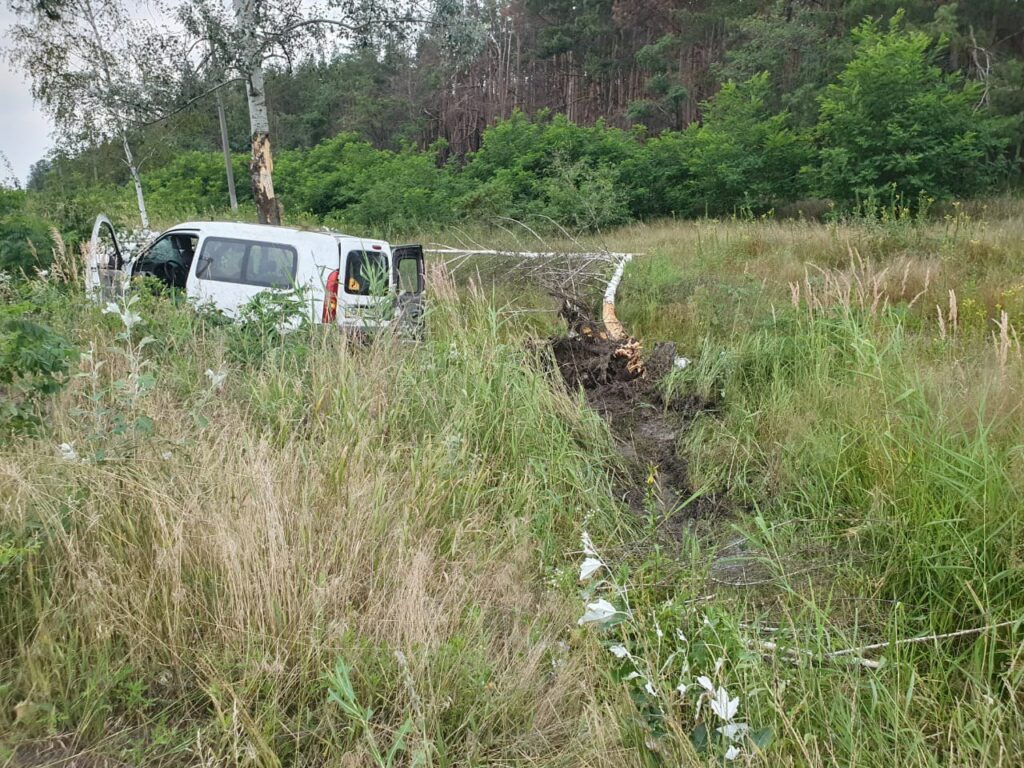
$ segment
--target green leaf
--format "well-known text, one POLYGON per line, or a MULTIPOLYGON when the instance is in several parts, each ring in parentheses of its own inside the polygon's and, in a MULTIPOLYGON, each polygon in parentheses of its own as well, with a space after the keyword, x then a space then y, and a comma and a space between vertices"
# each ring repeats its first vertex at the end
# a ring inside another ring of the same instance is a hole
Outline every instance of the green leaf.
POLYGON ((758 749, 763 751, 769 746, 773 739, 774 735, 773 730, 769 725, 765 727, 748 732, 748 736, 750 740, 758 749))
POLYGON ((709 744, 709 734, 705 723, 699 723, 690 734, 691 741, 695 749, 698 753, 702 753, 706 752, 709 744))

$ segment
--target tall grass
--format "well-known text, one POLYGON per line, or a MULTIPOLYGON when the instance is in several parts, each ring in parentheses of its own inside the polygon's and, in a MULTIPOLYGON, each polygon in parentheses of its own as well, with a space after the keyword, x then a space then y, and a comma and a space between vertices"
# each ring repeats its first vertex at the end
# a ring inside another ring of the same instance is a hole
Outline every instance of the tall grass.
POLYGON ((771 764, 954 765, 1015 765, 1024 755, 1021 733, 1021 623, 1024 618, 1024 483, 1021 468, 1024 416, 1019 408, 1024 361, 1014 339, 1014 314, 984 300, 985 293, 1007 296, 1019 276, 999 254, 1004 247, 1019 255, 1020 219, 973 225, 971 235, 947 241, 935 227, 888 232, 906 239, 895 251, 880 250, 872 228, 852 229, 843 238, 801 225, 706 224, 713 232, 689 255, 666 247, 646 268, 662 278, 661 296, 650 300, 639 290, 622 309, 654 333, 665 316, 645 313, 646 301, 658 305, 672 289, 689 295, 681 302, 694 324, 673 326, 677 337, 694 345, 696 363, 673 377, 668 391, 695 391, 716 403, 716 410, 701 415, 681 445, 697 487, 713 489, 733 504, 732 536, 707 544, 708 582, 716 607, 734 618, 733 642, 752 655, 733 672, 750 696, 750 719, 775 728, 771 764), (807 235, 822 251, 804 256, 807 235), (969 254, 983 251, 991 256, 974 263, 969 254), (700 273, 706 274, 707 295, 700 295, 700 273))
POLYGON ((537 338, 552 328, 537 315, 499 306, 520 284, 432 276, 428 336, 416 345, 385 335, 366 346, 313 328, 280 337, 270 324, 231 325, 149 293, 107 315, 47 280, 22 288, 39 318, 72 338, 82 354, 73 380, 48 404, 38 433, 7 438, 0 450, 0 744, 19 764, 88 756, 131 764, 386 765, 721 765, 727 754, 748 765, 1019 765, 1024 757, 1022 698, 1024 503, 1020 265, 1021 219, 985 221, 955 210, 943 222, 705 222, 633 226, 608 235, 600 245, 641 253, 624 280, 619 315, 644 339, 675 338, 693 363, 664 381, 666 395, 697 394, 709 405, 679 442, 695 495, 714 494, 719 517, 680 528, 635 519, 620 501, 619 458, 605 424, 555 381, 537 338), (613 612, 613 621, 577 624, 588 603, 613 612))
POLYGON ((572 633, 577 610, 557 570, 576 540, 582 519, 611 535, 616 526, 610 471, 614 464, 603 423, 552 387, 542 361, 517 341, 518 333, 478 296, 461 302, 443 278, 435 277, 429 340, 416 346, 385 336, 365 347, 313 328, 281 338, 256 337, 161 300, 144 299, 131 308, 144 318, 126 331, 121 320, 59 294, 81 349, 93 350, 50 413, 50 432, 5 443, 0 453, 0 498, 3 511, 0 690, 6 749, 45 750, 55 735, 79 750, 140 763, 375 764, 370 742, 390 745, 399 726, 407 722, 404 759, 431 765, 518 763, 620 765, 635 759, 621 750, 614 700, 600 700, 588 645, 572 633), (371 741, 329 695, 329 675, 339 663, 350 669, 355 695, 368 710, 371 741), (154 337, 135 362, 129 349, 147 335, 154 337), (59 443, 71 444, 78 458, 61 457, 59 443), (217 387, 203 370, 227 374, 217 387))

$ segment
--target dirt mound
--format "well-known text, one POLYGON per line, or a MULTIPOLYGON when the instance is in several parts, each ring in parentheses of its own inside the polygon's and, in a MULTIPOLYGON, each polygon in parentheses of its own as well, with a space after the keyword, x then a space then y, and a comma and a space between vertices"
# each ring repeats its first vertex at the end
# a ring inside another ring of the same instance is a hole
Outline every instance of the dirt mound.
POLYGON ((709 408, 711 404, 694 396, 665 399, 658 383, 674 366, 677 346, 670 342, 656 344, 638 369, 635 363, 640 345, 634 340, 615 342, 589 322, 570 322, 570 335, 551 340, 551 349, 562 377, 571 390, 582 389, 590 406, 607 420, 631 471, 621 493, 634 510, 646 516, 655 513, 663 531, 678 533, 692 520, 719 514, 720 506, 714 494, 705 494, 687 504, 694 494, 685 463, 678 455, 679 438, 689 427, 698 413, 709 408))

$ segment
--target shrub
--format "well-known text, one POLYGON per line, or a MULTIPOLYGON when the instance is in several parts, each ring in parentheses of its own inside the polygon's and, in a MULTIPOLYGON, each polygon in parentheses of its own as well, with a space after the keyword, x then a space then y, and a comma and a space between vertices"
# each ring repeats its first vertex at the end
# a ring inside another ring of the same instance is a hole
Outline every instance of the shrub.
POLYGON ((418 152, 409 147, 398 153, 387 150, 378 150, 355 134, 343 133, 306 151, 299 150, 281 153, 277 166, 276 181, 287 210, 293 213, 306 212, 322 217, 331 217, 337 224, 377 228, 413 228, 420 225, 449 221, 453 216, 452 197, 448 189, 450 182, 446 169, 437 167, 435 160, 439 145, 426 152, 418 152))
POLYGON ((742 83, 726 83, 715 97, 704 104, 704 120, 702 125, 693 125, 684 133, 683 148, 689 172, 688 183, 692 205, 690 214, 727 214, 741 207, 757 212, 766 211, 777 201, 791 201, 801 197, 802 187, 799 171, 809 158, 806 141, 787 127, 788 113, 772 115, 766 106, 770 91, 769 73, 761 73, 742 83))
MULTIPOLYGON (((148 197, 147 202, 154 212, 166 213, 171 219, 194 213, 204 213, 226 208, 229 204, 229 196, 223 154, 218 152, 189 151, 179 154, 173 161, 142 176, 148 197)), ((251 191, 248 182, 248 158, 244 155, 235 155, 232 162, 236 185, 236 193, 240 200, 251 200, 251 191)))
POLYGON ((481 149, 469 159, 463 174, 464 194, 458 205, 467 215, 486 215, 525 219, 541 216, 578 229, 594 229, 619 223, 626 218, 626 199, 621 176, 625 163, 639 152, 640 146, 633 135, 619 129, 609 128, 601 121, 590 127, 575 124, 563 115, 550 116, 543 112, 533 120, 517 112, 483 132, 481 149))
POLYGON ((38 406, 46 397, 60 390, 66 379, 69 358, 73 349, 65 338, 29 315, 31 304, 27 302, 0 304, 0 429, 22 430, 36 424, 38 406))
POLYGON ((688 183, 690 176, 687 160, 687 151, 682 132, 667 132, 648 140, 640 149, 634 157, 624 162, 620 172, 620 177, 629 199, 630 213, 637 218, 683 215, 693 208, 691 188, 688 183))
POLYGON ((29 213, 25 208, 26 195, 23 191, 0 188, 0 271, 18 272, 23 271, 31 273, 34 267, 45 268, 49 261, 49 250, 47 246, 50 240, 49 229, 44 221, 29 213))
POLYGON ((926 33, 900 31, 902 15, 898 14, 883 33, 874 21, 866 21, 854 31, 855 56, 839 76, 838 82, 827 87, 821 98, 817 134, 821 144, 816 182, 820 192, 844 205, 865 200, 890 201, 891 197, 911 201, 921 197, 944 199, 972 195, 990 188, 1002 168, 1000 157, 1007 144, 1008 121, 980 107, 981 85, 965 82, 960 74, 944 74, 935 63, 936 50, 926 33))

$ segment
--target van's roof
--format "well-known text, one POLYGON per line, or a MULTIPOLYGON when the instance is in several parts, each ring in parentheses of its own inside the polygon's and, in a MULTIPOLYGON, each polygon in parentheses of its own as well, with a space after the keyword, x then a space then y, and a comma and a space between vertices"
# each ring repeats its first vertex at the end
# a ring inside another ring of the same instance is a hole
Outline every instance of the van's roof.
POLYGON ((342 240, 358 240, 370 245, 389 245, 386 241, 370 238, 364 238, 332 231, 314 231, 274 225, 219 221, 193 221, 181 223, 169 229, 173 230, 188 229, 201 230, 204 235, 238 238, 290 242, 321 243, 328 238, 335 242, 342 240))

